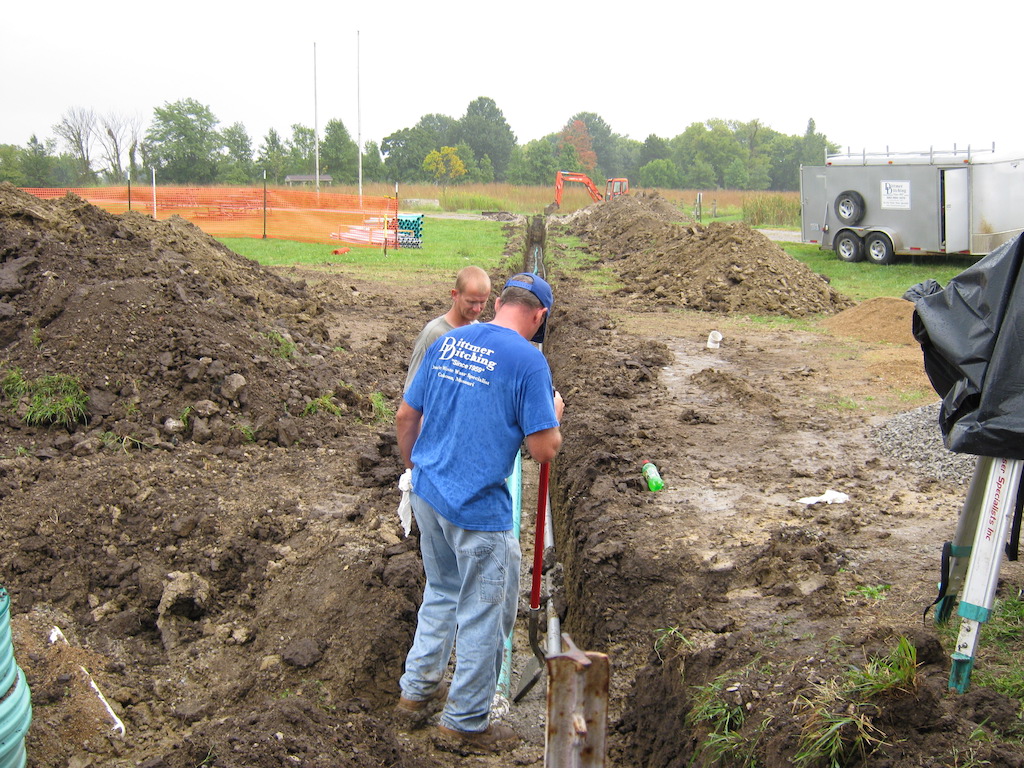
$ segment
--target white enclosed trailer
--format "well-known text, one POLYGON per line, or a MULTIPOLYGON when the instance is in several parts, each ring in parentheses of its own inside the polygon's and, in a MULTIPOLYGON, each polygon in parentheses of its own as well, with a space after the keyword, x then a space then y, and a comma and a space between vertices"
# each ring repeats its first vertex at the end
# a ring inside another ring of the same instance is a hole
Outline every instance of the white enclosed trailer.
POLYGON ((829 155, 824 166, 801 166, 801 194, 802 242, 834 250, 840 260, 853 262, 865 259, 877 264, 891 264, 897 255, 928 254, 985 254, 1024 231, 1024 156, 999 156, 992 150, 965 149, 941 152, 852 154, 829 155))

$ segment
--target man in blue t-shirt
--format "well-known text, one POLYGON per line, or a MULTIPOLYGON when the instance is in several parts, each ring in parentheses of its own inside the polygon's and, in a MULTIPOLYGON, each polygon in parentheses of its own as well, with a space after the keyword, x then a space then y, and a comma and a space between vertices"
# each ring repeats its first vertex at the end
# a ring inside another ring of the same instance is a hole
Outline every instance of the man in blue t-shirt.
POLYGON ((402 694, 396 710, 414 724, 423 724, 433 709, 445 703, 439 727, 444 737, 491 751, 511 747, 519 738, 510 727, 489 720, 490 704, 496 690, 505 640, 514 624, 517 609, 521 553, 512 529, 512 502, 506 484, 524 437, 531 456, 540 463, 551 461, 561 446, 562 397, 552 387, 550 370, 541 351, 530 342, 543 342, 553 299, 550 286, 537 275, 523 273, 510 278, 496 303, 492 322, 461 327, 444 334, 429 347, 396 415, 397 439, 406 467, 413 468, 411 503, 418 524, 426 582, 416 633, 400 683, 402 694), (457 662, 449 691, 442 682, 454 644, 457 662))

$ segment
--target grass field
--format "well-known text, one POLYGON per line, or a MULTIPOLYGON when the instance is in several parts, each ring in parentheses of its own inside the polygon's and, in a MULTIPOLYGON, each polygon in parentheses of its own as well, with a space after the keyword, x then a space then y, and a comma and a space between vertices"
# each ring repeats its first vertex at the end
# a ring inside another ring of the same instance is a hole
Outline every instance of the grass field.
POLYGON ((473 264, 494 272, 501 259, 505 243, 501 221, 453 219, 428 217, 424 224, 423 248, 383 249, 379 247, 353 247, 345 254, 333 254, 338 245, 304 243, 282 240, 239 238, 219 238, 222 242, 238 253, 268 266, 301 265, 329 265, 338 271, 349 271, 370 280, 385 280, 401 284, 414 283, 428 273, 453 275, 464 266, 473 264))
MULTIPOLYGON (((336 246, 288 241, 241 238, 221 238, 223 242, 238 253, 267 265, 326 265, 370 279, 412 284, 427 274, 453 275, 463 266, 475 264, 494 272, 501 261, 505 244, 502 223, 488 220, 450 219, 428 216, 424 226, 423 248, 412 249, 353 248, 345 254, 333 255, 336 246)), ((889 266, 879 266, 863 262, 852 264, 839 261, 831 251, 823 251, 814 246, 786 242, 782 247, 792 256, 828 278, 838 291, 859 301, 877 297, 901 297, 908 288, 931 277, 942 285, 972 263, 973 259, 949 257, 934 257, 903 261, 889 266)), ((589 281, 614 283, 610 275, 605 280, 591 273, 589 281)), ((565 267, 580 263, 571 250, 565 267)))
POLYGON ((832 251, 822 250, 816 246, 793 243, 785 243, 781 246, 792 256, 804 263, 815 272, 826 276, 837 291, 859 301, 877 297, 901 297, 908 288, 929 278, 933 279, 943 285, 973 263, 976 259, 961 257, 918 257, 912 261, 908 259, 889 266, 878 266, 867 262, 849 263, 840 261, 832 251))

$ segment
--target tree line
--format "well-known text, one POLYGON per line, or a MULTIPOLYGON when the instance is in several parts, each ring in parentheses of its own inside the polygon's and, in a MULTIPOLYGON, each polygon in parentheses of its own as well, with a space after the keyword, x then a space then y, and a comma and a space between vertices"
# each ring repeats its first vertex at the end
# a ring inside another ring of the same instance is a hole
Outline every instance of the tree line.
POLYGON ((114 114, 100 115, 85 107, 68 108, 48 139, 32 135, 25 146, 0 144, 0 180, 27 187, 73 187, 124 183, 129 179, 146 182, 154 169, 160 183, 190 185, 247 185, 263 182, 280 185, 288 175, 314 175, 316 167, 335 184, 356 184, 361 169, 363 181, 448 184, 502 182, 518 185, 548 185, 559 170, 583 172, 596 179, 627 177, 634 186, 673 189, 797 190, 800 164, 822 164, 827 153, 838 150, 809 120, 803 136, 782 134, 756 120, 745 122, 716 119, 693 123, 673 138, 650 134, 643 142, 617 134, 597 113, 579 112, 552 134, 520 145, 494 99, 483 96, 472 101, 460 119, 438 114, 425 115, 414 126, 398 130, 377 143, 368 140, 360 150, 341 119, 329 119, 321 133, 297 122, 286 137, 271 127, 257 147, 240 121, 222 128, 211 108, 189 98, 155 107, 150 125, 114 114))

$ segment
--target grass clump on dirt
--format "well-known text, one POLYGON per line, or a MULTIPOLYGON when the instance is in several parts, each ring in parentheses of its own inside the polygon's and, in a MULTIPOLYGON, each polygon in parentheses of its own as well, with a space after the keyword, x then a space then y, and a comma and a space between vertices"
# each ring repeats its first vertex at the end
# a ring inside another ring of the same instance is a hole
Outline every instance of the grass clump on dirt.
POLYGON ((881 600, 885 599, 886 595, 891 588, 890 584, 880 584, 878 585, 861 585, 848 591, 849 596, 861 597, 874 600, 881 600))
POLYGON ((727 673, 719 676, 707 684, 693 688, 693 705, 685 717, 685 726, 701 734, 691 764, 713 766, 726 764, 747 768, 754 768, 757 764, 757 750, 760 738, 771 720, 764 720, 755 731, 753 737, 741 732, 746 720, 747 712, 743 704, 735 694, 740 688, 735 675, 727 673))
POLYGON ((245 424, 235 424, 232 428, 237 430, 242 437, 244 443, 249 444, 255 443, 257 438, 255 429, 251 425, 245 424))
POLYGON ((905 637, 900 637, 895 648, 886 657, 872 657, 864 667, 852 667, 842 676, 814 684, 810 695, 801 698, 805 720, 794 764, 800 768, 841 768, 856 758, 863 760, 877 747, 885 744, 885 733, 874 724, 874 718, 880 711, 877 700, 887 696, 913 692, 917 685, 917 657, 915 645, 905 637))
POLYGON ((30 426, 40 426, 57 425, 69 428, 86 420, 88 413, 88 397, 77 378, 62 374, 49 374, 33 379, 27 379, 20 368, 12 368, 4 374, 0 386, 5 398, 11 401, 12 407, 17 409, 21 403, 27 400, 26 406, 20 414, 21 421, 30 426))
POLYGON ((395 411, 388 401, 387 397, 382 392, 376 391, 370 394, 370 402, 372 407, 373 417, 374 424, 393 424, 395 417, 395 411))
POLYGON ((296 347, 295 343, 281 334, 275 331, 271 331, 264 334, 267 339, 271 342, 273 354, 282 359, 291 359, 296 354, 296 347))
POLYGON ((121 435, 113 431, 106 431, 100 434, 100 438, 105 447, 127 453, 134 449, 152 448, 154 446, 149 445, 142 441, 129 435, 121 435))
POLYGON ((340 406, 334 400, 334 392, 332 391, 311 400, 304 408, 302 412, 302 416, 308 416, 316 414, 323 411, 335 416, 341 416, 343 412, 340 406))

